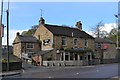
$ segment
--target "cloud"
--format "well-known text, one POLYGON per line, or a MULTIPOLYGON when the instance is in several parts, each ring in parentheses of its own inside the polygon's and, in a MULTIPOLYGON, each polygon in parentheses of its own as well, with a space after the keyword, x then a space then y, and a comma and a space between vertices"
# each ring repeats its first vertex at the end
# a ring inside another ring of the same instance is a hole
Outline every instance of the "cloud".
MULTIPOLYGON (((24 31, 28 31, 26 30, 21 30, 11 29, 9 32, 9 43, 11 46, 16 36, 17 31, 18 32, 22 33, 24 31)), ((7 43, 7 30, 4 30, 4 37, 2 39, 2 45, 6 45, 7 43)))
MULTIPOLYGON (((116 28, 116 23, 109 23, 107 24, 103 24, 105 25, 100 27, 101 31, 106 31, 107 33, 111 33, 109 32, 114 28, 116 28)), ((96 37, 94 33, 95 32, 90 31, 86 31, 86 32, 94 37, 96 37)))
POLYGON ((110 29, 116 28, 116 23, 110 23, 108 24, 103 24, 105 25, 100 27, 103 29, 100 30, 104 31, 107 31, 108 33, 112 30, 110 29))

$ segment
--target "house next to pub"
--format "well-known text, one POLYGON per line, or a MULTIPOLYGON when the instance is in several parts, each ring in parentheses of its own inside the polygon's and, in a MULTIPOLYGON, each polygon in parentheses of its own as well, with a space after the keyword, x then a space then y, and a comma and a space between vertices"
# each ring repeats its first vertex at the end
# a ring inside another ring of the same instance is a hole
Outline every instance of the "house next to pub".
POLYGON ((103 60, 102 63, 106 63, 117 62, 118 58, 118 56, 116 48, 116 43, 108 39, 99 38, 95 38, 95 50, 96 56, 95 57, 100 60, 103 60))
POLYGON ((15 39, 13 43, 13 51, 14 55, 19 56, 17 57, 22 58, 25 60, 30 60, 34 57, 35 57, 34 60, 38 60, 41 64, 42 65, 46 65, 44 66, 51 65, 87 65, 88 63, 88 61, 92 60, 93 56, 94 56, 93 53, 95 49, 95 45, 94 38, 90 35, 86 33, 86 32, 82 30, 82 25, 81 21, 78 21, 76 24, 76 28, 74 28, 63 26, 48 24, 46 24, 42 16, 39 21, 39 24, 37 29, 34 35, 32 36, 23 36, 18 33, 17 34, 15 39))

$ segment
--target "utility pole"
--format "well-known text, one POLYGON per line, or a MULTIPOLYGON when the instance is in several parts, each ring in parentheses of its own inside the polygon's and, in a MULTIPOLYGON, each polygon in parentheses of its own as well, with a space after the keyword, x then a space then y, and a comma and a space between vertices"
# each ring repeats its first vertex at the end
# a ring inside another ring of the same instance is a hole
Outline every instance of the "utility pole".
POLYGON ((7 69, 9 72, 9 0, 8 1, 8 8, 6 12, 7 14, 7 55, 8 53, 7 57, 8 59, 7 62, 8 60, 7 65, 7 69))

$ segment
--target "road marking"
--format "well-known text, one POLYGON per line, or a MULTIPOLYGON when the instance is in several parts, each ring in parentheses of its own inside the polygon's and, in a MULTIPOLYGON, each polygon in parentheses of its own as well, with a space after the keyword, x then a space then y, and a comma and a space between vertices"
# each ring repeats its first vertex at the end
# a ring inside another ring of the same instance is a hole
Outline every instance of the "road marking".
POLYGON ((95 70, 98 72, 99 72, 99 70, 95 70))
POLYGON ((48 78, 54 78, 50 76, 49 76, 48 78))
POLYGON ((94 66, 82 66, 85 67, 96 67, 94 66))
POLYGON ((78 75, 80 73, 75 73, 78 75))
POLYGON ((102 66, 104 66, 103 64, 102 66))
POLYGON ((111 77, 114 78, 120 78, 117 76, 113 76, 115 77, 111 77))

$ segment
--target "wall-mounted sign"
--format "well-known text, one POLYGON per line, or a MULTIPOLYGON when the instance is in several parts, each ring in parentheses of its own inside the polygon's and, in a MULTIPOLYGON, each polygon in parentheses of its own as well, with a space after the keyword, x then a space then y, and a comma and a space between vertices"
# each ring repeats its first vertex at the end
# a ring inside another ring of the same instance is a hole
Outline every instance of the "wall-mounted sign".
POLYGON ((47 39, 43 40, 43 45, 47 45, 50 44, 51 40, 50 42, 50 39, 47 39))

